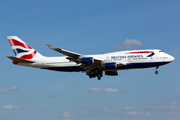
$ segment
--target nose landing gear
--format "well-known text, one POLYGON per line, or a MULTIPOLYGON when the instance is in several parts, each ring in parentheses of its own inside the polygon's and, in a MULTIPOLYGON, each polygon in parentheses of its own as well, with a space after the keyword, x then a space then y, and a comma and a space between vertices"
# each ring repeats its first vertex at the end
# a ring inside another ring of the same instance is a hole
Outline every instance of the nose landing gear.
POLYGON ((155 74, 158 74, 158 70, 159 66, 156 66, 156 69, 155 74))

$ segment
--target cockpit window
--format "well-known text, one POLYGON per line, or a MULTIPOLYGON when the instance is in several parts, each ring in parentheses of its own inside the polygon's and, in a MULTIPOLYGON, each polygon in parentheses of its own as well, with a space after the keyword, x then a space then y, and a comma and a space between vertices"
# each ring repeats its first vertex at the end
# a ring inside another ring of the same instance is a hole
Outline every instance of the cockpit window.
POLYGON ((162 52, 164 51, 160 51, 158 52, 162 52))

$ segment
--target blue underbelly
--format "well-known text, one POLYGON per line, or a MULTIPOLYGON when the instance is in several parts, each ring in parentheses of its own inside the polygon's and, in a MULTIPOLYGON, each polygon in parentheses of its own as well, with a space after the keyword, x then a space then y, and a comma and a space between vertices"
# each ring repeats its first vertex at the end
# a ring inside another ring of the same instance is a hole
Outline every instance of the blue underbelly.
MULTIPOLYGON (((170 63, 168 62, 149 62, 145 63, 127 63, 127 65, 116 68, 121 70, 126 69, 134 69, 138 68, 136 69, 141 68, 146 68, 159 66, 164 65, 170 63)), ((45 69, 57 71, 68 72, 74 72, 85 71, 84 69, 79 66, 66 66, 68 67, 62 66, 64 67, 54 67, 42 68, 45 69)), ((103 69, 106 70, 108 69, 103 69)))
POLYGON ((131 69, 142 68, 146 68, 159 66, 164 65, 170 63, 168 62, 148 62, 146 63, 128 63, 128 64, 124 66, 118 67, 118 69, 131 69))

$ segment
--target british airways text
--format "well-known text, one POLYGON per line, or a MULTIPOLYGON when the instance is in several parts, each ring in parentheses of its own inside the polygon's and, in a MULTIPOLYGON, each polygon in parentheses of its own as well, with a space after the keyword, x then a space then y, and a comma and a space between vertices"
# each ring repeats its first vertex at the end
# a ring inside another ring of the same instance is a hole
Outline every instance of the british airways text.
POLYGON ((131 58, 143 58, 143 55, 130 55, 128 56, 111 56, 111 59, 118 59, 131 58))

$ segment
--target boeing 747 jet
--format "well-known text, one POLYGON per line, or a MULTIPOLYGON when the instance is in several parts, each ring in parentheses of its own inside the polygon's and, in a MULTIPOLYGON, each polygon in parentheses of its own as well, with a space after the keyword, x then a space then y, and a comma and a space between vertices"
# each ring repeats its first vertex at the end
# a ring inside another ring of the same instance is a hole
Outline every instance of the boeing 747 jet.
POLYGON ((14 52, 16 56, 17 57, 10 56, 6 56, 13 61, 13 64, 17 65, 30 67, 50 70, 66 72, 83 72, 91 78, 97 77, 99 81, 103 75, 104 72, 105 74, 106 75, 115 76, 119 74, 119 70, 135 69, 142 68, 146 68, 155 67, 156 69, 155 74, 158 74, 158 67, 167 64, 171 62, 175 59, 174 57, 158 49, 139 50, 135 50, 121 51, 103 54, 89 55, 84 55, 72 52, 62 49, 51 46, 53 45, 47 44, 49 48, 60 53, 65 55, 66 56, 58 57, 46 57, 42 55, 19 38, 16 36, 9 36, 7 37, 14 52))

